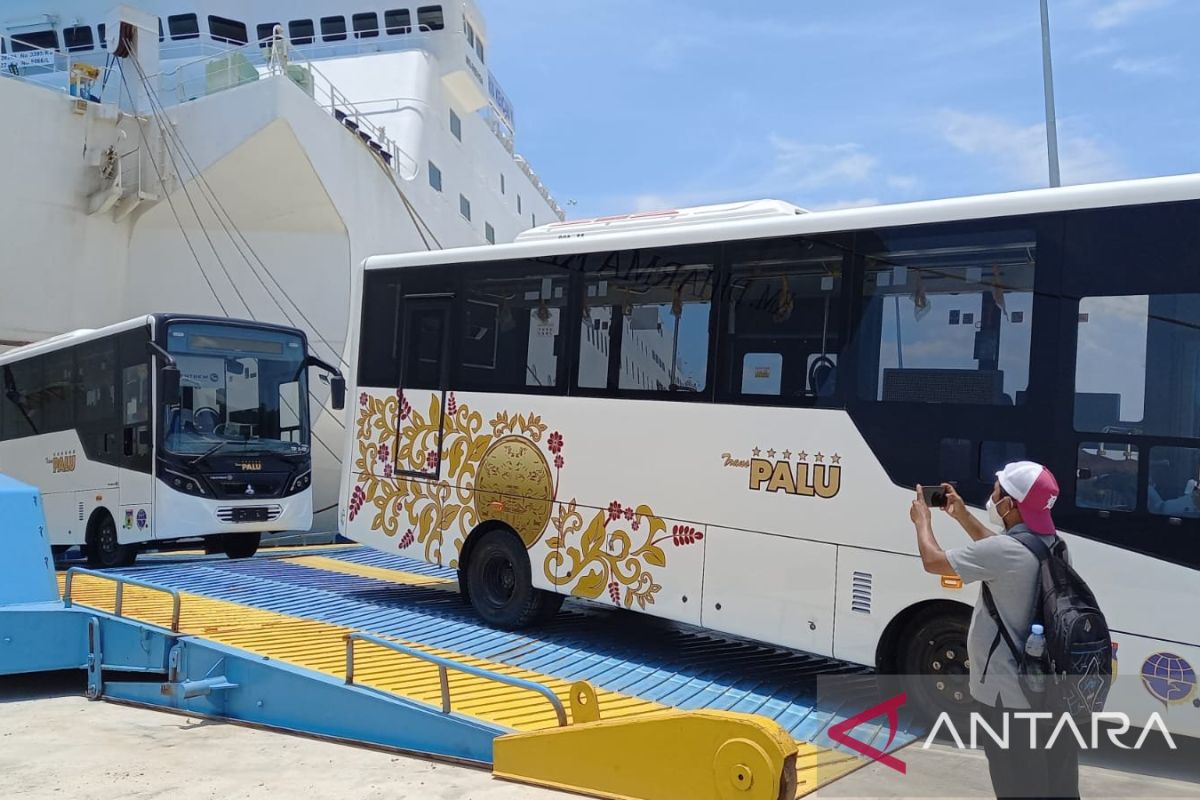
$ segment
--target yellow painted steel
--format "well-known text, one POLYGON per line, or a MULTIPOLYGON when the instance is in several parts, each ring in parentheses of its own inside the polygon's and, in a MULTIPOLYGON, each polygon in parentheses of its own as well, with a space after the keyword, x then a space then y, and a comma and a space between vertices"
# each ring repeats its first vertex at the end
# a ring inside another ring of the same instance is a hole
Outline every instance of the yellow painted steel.
POLYGON ((620 800, 662 800, 667 797, 691 800, 774 800, 795 798, 796 760, 800 747, 777 723, 762 717, 731 712, 665 710, 629 720, 607 720, 576 724, 560 730, 511 734, 497 738, 494 745, 494 774, 511 780, 620 800))
POLYGON ((408 572, 358 564, 321 556, 299 556, 286 559, 288 563, 341 574, 352 575, 417 587, 457 589, 457 581, 452 578, 440 578, 408 572))
MULTIPOLYGON (((648 700, 559 679, 524 669, 401 639, 395 640, 421 651, 548 686, 568 709, 573 725, 560 729, 553 709, 545 699, 516 688, 452 671, 448 676, 453 711, 513 730, 514 734, 496 739, 496 774, 517 781, 564 788, 608 798, 735 798, 739 800, 803 796, 868 763, 863 759, 791 739, 777 724, 762 717, 715 711, 679 711, 648 700), (750 787, 739 784, 735 774, 742 767, 752 771, 750 787), (734 794, 713 794, 721 785, 734 794), (769 785, 777 794, 760 795, 769 785)), ((338 678, 345 678, 345 626, 294 617, 182 591, 180 631, 338 678)), ((361 641, 356 647, 355 683, 440 707, 441 689, 436 665, 361 641)), ((453 588, 454 581, 354 564, 317 556, 299 556, 288 560, 316 570, 366 576, 414 586, 453 588)), ((166 627, 170 624, 171 600, 159 592, 128 586, 124 590, 124 616, 166 627)), ((77 574, 73 587, 74 602, 112 612, 115 604, 115 583, 77 574)))

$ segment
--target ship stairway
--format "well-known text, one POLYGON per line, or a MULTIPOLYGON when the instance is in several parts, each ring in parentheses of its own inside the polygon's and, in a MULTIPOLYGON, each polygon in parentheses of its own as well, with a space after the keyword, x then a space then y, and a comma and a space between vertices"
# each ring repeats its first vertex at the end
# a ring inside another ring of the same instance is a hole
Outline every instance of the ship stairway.
MULTIPOLYGON (((556 619, 533 632, 500 632, 479 624, 457 592, 454 571, 353 545, 280 549, 238 562, 199 553, 144 554, 138 566, 99 573, 77 567, 55 573, 36 491, 0 476, 0 515, 13 556, 0 565, 0 675, 71 668, 86 670, 88 696, 404 752, 487 768, 500 778, 605 798, 771 800, 804 796, 870 762, 832 742, 828 729, 874 705, 872 682, 865 681, 861 697, 843 689, 866 670, 830 660, 712 636, 641 616, 567 604, 556 619), (842 691, 833 698, 817 695, 819 676, 842 675, 842 691)), ((913 729, 876 723, 857 726, 854 738, 890 753, 916 739, 913 729)))

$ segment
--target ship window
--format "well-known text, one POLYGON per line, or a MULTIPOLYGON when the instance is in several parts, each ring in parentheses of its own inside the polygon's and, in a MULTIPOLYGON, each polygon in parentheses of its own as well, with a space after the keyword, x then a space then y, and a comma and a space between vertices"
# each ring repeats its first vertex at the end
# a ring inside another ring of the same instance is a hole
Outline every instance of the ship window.
POLYGON ((277 22, 259 23, 256 29, 257 35, 257 39, 261 47, 269 47, 273 39, 275 27, 279 25, 277 22))
POLYGON ((352 23, 356 38, 373 38, 379 36, 379 24, 378 15, 374 12, 365 12, 352 15, 352 23))
POLYGON ((198 19, 195 13, 168 16, 167 22, 171 40, 186 40, 199 38, 199 28, 198 19))
POLYGON ((315 30, 313 21, 311 19, 291 20, 288 25, 290 38, 293 45, 307 45, 313 43, 315 30))
POLYGON ((500 189, 502 196, 506 191, 506 184, 505 175, 501 173, 500 178, 500 189))
POLYGON ((440 169, 431 161, 428 164, 429 180, 431 187, 440 193, 442 190, 442 174, 440 169))
POLYGON ((442 6, 439 5, 435 6, 427 6, 418 8, 418 25, 421 30, 427 30, 434 31, 444 29, 444 17, 442 6))
POLYGON ((452 134, 461 142, 462 138, 461 120, 457 114, 451 109, 449 113, 450 117, 450 129, 452 134))
POLYGON ((484 43, 482 37, 476 37, 475 49, 480 62, 485 62, 485 52, 484 43))
POLYGON ((57 49, 59 45, 56 32, 51 30, 21 33, 11 38, 12 53, 26 52, 36 50, 50 50, 57 49))
POLYGON ((325 41, 341 41, 346 40, 346 24, 344 16, 331 16, 321 18, 320 22, 321 26, 322 38, 325 41))
POLYGON ((475 34, 473 29, 469 22, 464 19, 464 30, 468 43, 472 47, 474 47, 475 41, 475 34))
POLYGON ((393 10, 384 11, 386 33, 389 35, 407 34, 411 32, 411 12, 407 9, 397 9, 393 10))
POLYGON ((102 23, 97 25, 97 33, 99 41, 99 47, 102 49, 107 49, 106 32, 106 24, 102 23))
POLYGON ((485 239, 491 244, 495 244, 496 240, 494 226, 490 223, 485 223, 485 239))
POLYGON ((63 29, 63 36, 64 44, 68 52, 75 52, 91 50, 94 48, 93 32, 90 26, 77 26, 63 29))
POLYGON ((517 198, 517 208, 518 214, 522 214, 522 200, 520 195, 518 193, 517 198))
POLYGON ((471 204, 468 198, 460 194, 460 212, 463 217, 469 221, 471 218, 471 204))
POLYGON ((161 16, 158 19, 158 26, 159 40, 161 44, 165 39, 163 22, 161 16))
POLYGON ((208 20, 212 40, 233 44, 243 45, 248 43, 248 33, 246 23, 213 15, 209 15, 208 20))

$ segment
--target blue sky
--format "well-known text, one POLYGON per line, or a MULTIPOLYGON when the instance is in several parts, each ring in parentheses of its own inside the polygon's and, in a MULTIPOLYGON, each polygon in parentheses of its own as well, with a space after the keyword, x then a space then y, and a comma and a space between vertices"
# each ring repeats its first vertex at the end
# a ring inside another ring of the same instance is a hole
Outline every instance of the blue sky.
MULTIPOLYGON (((516 108, 518 147, 564 206, 575 216, 773 196, 813 209, 1000 191, 1046 185, 1038 0, 906 0, 760 0, 754 3, 701 0, 478 0, 487 19, 491 67, 516 108)), ((1069 183, 1200 171, 1200 3, 1195 0, 1050 0, 1063 182, 1069 183)))

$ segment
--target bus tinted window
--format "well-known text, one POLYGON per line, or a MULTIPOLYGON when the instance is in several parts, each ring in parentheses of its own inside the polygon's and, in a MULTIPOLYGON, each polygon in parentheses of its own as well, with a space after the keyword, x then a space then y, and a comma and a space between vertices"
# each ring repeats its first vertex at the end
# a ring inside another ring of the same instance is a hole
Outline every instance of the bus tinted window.
POLYGON ((74 427, 73 395, 74 391, 74 363, 73 352, 70 348, 57 352, 49 353, 42 357, 44 361, 44 394, 42 404, 44 423, 43 433, 68 430, 74 427))
POLYGON ((685 251, 626 251, 597 256, 598 270, 584 269, 578 386, 588 388, 615 388, 623 390, 701 392, 707 387, 709 320, 714 279, 712 261, 708 257, 685 251))
POLYGON ((730 276, 723 327, 722 391, 732 397, 769 396, 793 400, 830 398, 835 391, 840 343, 842 271, 843 253, 839 249, 799 238, 738 245, 730 250, 730 276))
POLYGON ((875 234, 879 245, 867 251, 863 317, 858 335, 863 344, 860 392, 865 399, 882 401, 1006 405, 1021 404, 1028 384, 1036 242, 1031 230, 995 233, 936 235, 875 234))
POLYGON ((1183 447, 1155 447, 1150 449, 1150 482, 1148 495, 1149 511, 1154 514, 1176 517, 1200 517, 1200 449, 1183 447))
POLYGON ((75 404, 76 426, 84 448, 90 458, 101 461, 116 457, 116 435, 121 423, 117 414, 116 383, 116 343, 114 337, 79 345, 76 349, 76 381, 75 404))
POLYGON ((3 435, 4 440, 14 439, 41 433, 44 421, 42 408, 43 392, 43 360, 38 357, 4 366, 2 375, 4 396, 3 435))
POLYGON ((1200 398, 1194 390, 1200 378, 1200 294, 1167 294, 1083 298, 1079 305, 1075 382, 1074 428, 1080 431, 1107 432, 1200 438, 1200 398))
POLYGON ((558 385, 558 359, 565 329, 563 324, 567 295, 567 276, 565 272, 546 274, 530 270, 489 271, 469 276, 462 322, 459 382, 466 388, 519 391, 525 387, 553 387, 558 385))

